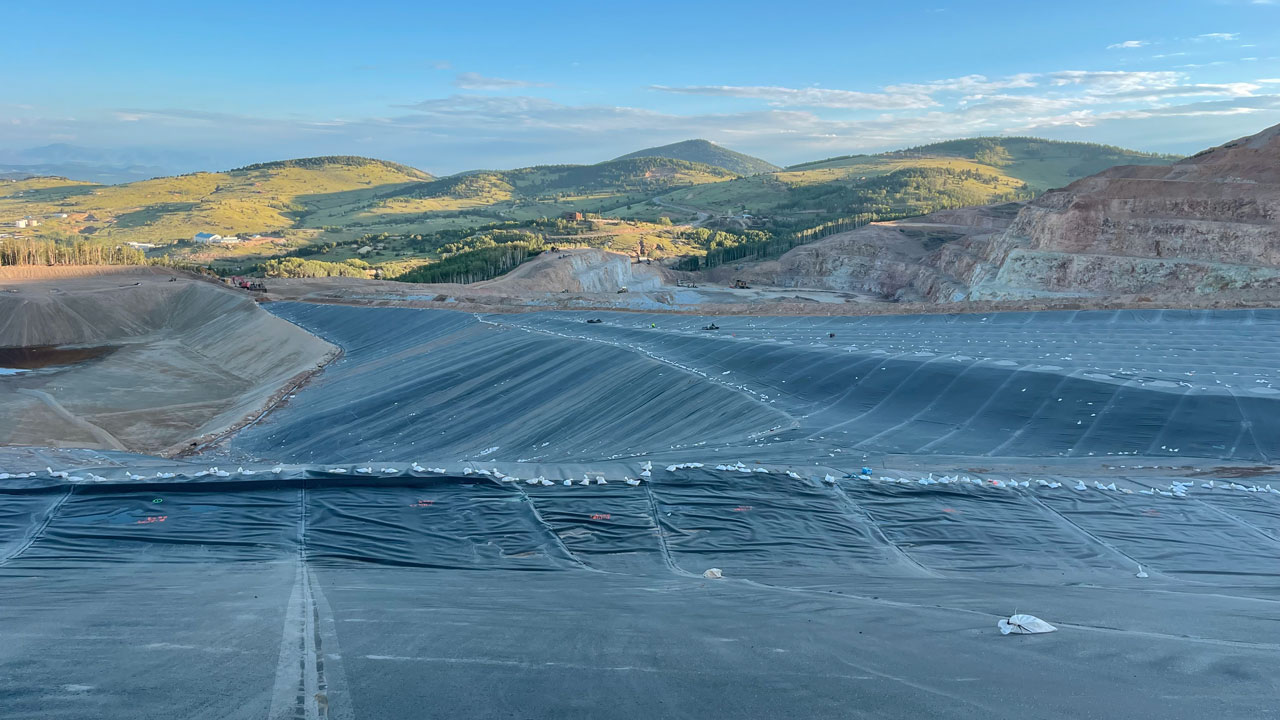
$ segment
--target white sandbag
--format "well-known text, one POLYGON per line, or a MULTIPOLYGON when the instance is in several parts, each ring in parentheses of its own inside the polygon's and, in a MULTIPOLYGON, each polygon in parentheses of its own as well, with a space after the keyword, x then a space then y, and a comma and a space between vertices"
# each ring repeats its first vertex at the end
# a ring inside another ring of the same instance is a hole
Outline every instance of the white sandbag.
POLYGON ((1003 635, 1012 634, 1036 634, 1054 632, 1057 628, 1046 622, 1034 616, 1025 614, 1016 614, 1006 619, 1004 618, 998 621, 998 627, 1003 635))

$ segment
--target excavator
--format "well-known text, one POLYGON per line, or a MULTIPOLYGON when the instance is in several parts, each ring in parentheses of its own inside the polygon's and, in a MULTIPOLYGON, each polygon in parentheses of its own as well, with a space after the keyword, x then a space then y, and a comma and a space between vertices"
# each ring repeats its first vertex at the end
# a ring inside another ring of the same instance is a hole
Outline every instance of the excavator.
POLYGON ((233 286, 253 292, 266 292, 266 287, 264 283, 237 276, 232 276, 232 282, 233 286))

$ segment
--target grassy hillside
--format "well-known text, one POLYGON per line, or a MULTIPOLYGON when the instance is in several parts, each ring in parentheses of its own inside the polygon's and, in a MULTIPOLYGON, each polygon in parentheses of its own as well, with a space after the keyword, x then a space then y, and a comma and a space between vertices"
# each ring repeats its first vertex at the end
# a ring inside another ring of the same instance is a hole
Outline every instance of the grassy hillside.
POLYGON ((594 165, 571 165, 539 166, 506 171, 481 171, 448 177, 431 183, 399 189, 385 194, 385 198, 452 198, 463 200, 482 198, 502 199, 521 198, 532 200, 589 194, 625 194, 637 192, 659 191, 669 188, 731 179, 736 175, 724 169, 681 160, 648 157, 609 161, 594 165))
POLYGON ((896 214, 913 212, 923 214, 941 208, 980 204, 1029 197, 1033 191, 1026 183, 993 167, 957 158, 932 157, 873 161, 847 167, 784 171, 740 179, 714 186, 683 189, 661 196, 660 202, 700 210, 721 216, 747 215, 800 223, 807 217, 814 218, 879 210, 896 214))
POLYGON ((31 233, 46 237, 77 237, 117 243, 129 241, 166 245, 188 240, 197 232, 245 235, 259 233, 272 233, 310 227, 305 219, 312 214, 346 212, 366 204, 376 197, 404 186, 429 181, 432 176, 409 167, 361 158, 335 157, 265 163, 225 172, 188 174, 118 185, 97 185, 60 179, 42 178, 0 185, 0 223, 12 226, 12 221, 28 215, 42 217, 42 224, 31 233))
POLYGON ((1024 181, 1037 192, 1061 186, 1117 165, 1144 164, 1167 164, 1177 160, 1179 156, 1147 153, 1101 144, 1053 141, 1028 137, 987 137, 947 141, 875 155, 846 156, 789 166, 788 171, 801 171, 844 168, 860 172, 872 169, 882 164, 933 158, 957 158, 1000 169, 1006 175, 1024 181))
MULTIPOLYGON (((218 173, 199 173, 110 186, 47 177, 0 183, 0 223, 13 229, 16 220, 30 216, 40 219, 39 227, 12 230, 10 243, 51 240, 69 247, 80 241, 107 248, 132 242, 158 245, 147 254, 234 271, 260 266, 272 257, 290 261, 291 267, 318 261, 393 263, 398 271, 459 251, 445 246, 467 239, 484 227, 521 227, 570 212, 592 213, 646 203, 652 196, 683 186, 726 181, 738 176, 724 169, 668 158, 637 158, 590 165, 541 166, 505 171, 482 171, 438 179, 414 168, 366 158, 338 156, 268 162, 218 173), (260 234, 264 238, 232 245, 198 245, 190 238, 201 231, 245 237, 260 234)), ((592 244, 634 246, 643 235, 636 224, 615 224, 592 235, 592 244)), ((564 229, 553 224, 532 231, 555 242, 564 229)))
POLYGON ((725 182, 738 176, 720 168, 666 158, 639 158, 588 165, 539 166, 506 171, 478 171, 445 178, 432 182, 392 189, 354 213, 327 212, 306 218, 314 226, 339 226, 352 233, 428 233, 500 222, 522 222, 557 217, 567 212, 601 213, 647 202, 652 196, 680 187, 725 182))
POLYGON ((734 180, 716 185, 679 190, 660 197, 660 202, 726 217, 746 213, 790 225, 802 225, 806 216, 815 218, 871 212, 892 213, 928 212, 940 208, 989 203, 1022 198, 1100 171, 1117 164, 1168 164, 1177 157, 1142 153, 1104 145, 1050 141, 1031 138, 978 138, 952 141, 881 154, 845 156, 791 166, 781 171, 734 180))
POLYGON ((98 253, 131 242, 156 244, 148 255, 238 272, 278 260, 273 272, 363 272, 377 267, 390 277, 470 252, 453 263, 468 277, 479 267, 502 267, 518 255, 507 244, 580 244, 626 251, 638 250, 643 239, 647 255, 713 257, 771 253, 789 243, 873 220, 927 213, 939 209, 1024 198, 1119 163, 1166 163, 1174 159, 1105 146, 1021 138, 981 138, 941 143, 889 153, 834 158, 748 176, 705 162, 640 154, 666 151, 723 163, 750 158, 702 141, 688 141, 593 165, 549 165, 502 171, 476 171, 438 179, 412 167, 348 155, 267 162, 224 172, 191 174, 116 185, 103 185, 46 177, 0 182, 0 233, 10 245, 50 240, 78 255, 98 253), (235 245, 195 245, 189 239, 198 231, 265 238, 235 245), (39 227, 14 228, 15 221, 30 216, 41 220, 39 227), (672 223, 697 223, 696 233, 671 231, 672 223), (594 221, 561 220, 570 211, 590 214, 594 221))
POLYGON ((274 170, 293 168, 320 170, 343 166, 356 168, 371 165, 380 165, 391 170, 420 180, 429 181, 435 178, 430 174, 409 166, 388 161, 366 158, 358 156, 320 156, 315 157, 292 159, 253 164, 230 172, 240 172, 274 170))
POLYGON ((694 139, 657 147, 648 148, 621 156, 615 160, 622 160, 645 157, 660 157, 681 160, 718 167, 739 175, 746 176, 776 171, 781 168, 758 158, 731 150, 702 139, 694 139))

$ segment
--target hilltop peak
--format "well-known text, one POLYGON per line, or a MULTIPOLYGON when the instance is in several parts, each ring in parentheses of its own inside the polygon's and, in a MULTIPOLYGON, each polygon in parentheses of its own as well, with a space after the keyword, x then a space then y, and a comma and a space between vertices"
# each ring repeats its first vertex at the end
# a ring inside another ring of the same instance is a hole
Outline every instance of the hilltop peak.
POLYGON ((318 169, 331 166, 352 166, 357 167, 373 165, 381 165, 411 176, 417 176, 424 180, 435 179, 430 174, 413 167, 388 161, 360 156, 340 155, 333 156, 318 156, 257 163, 233 169, 229 172, 236 172, 270 170, 288 168, 295 168, 318 169))
POLYGON ((758 158, 731 150, 704 139, 691 139, 666 145, 648 148, 623 155, 614 160, 621 160, 648 157, 660 157, 694 162, 721 168, 739 175, 749 175, 777 171, 779 167, 758 158))

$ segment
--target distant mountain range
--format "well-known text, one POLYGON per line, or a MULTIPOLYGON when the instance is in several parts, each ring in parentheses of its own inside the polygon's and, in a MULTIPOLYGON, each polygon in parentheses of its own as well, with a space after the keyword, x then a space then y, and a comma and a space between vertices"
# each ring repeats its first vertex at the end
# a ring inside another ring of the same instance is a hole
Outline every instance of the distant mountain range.
POLYGON ((62 143, 57 143, 21 150, 0 151, 0 175, 57 176, 79 180, 110 184, 129 182, 184 172, 210 165, 210 158, 194 153, 183 153, 136 148, 116 149, 98 149, 62 143))
POLYGON ((646 157, 658 157, 674 159, 703 164, 724 169, 738 175, 746 176, 776 171, 782 168, 761 159, 731 150, 702 139, 693 139, 657 147, 648 148, 623 155, 614 160, 622 160, 646 157))
MULTIPOLYGON (((648 149, 592 165, 550 165, 504 170, 480 170, 439 178, 407 165, 356 156, 328 156, 259 163, 223 172, 197 172, 112 185, 44 177, 18 181, 0 180, 0 225, 31 216, 45 219, 29 234, 48 237, 90 237, 98 241, 152 243, 163 246, 189 241, 198 231, 226 235, 285 235, 289 246, 353 241, 370 235, 423 236, 444 231, 464 237, 470 228, 597 214, 618 219, 664 223, 698 222, 731 230, 761 229, 782 233, 852 216, 897 217, 1006 200, 1027 200, 1043 189, 1058 187, 1113 164, 1168 164, 1172 158, 1104 146, 1023 138, 975 138, 886 153, 833 158, 783 169, 699 139, 648 149)), ((67 163, 83 150, 72 146, 48 146, 21 156, 67 163)), ((148 160, 147 156, 86 155, 92 161, 148 160)))

